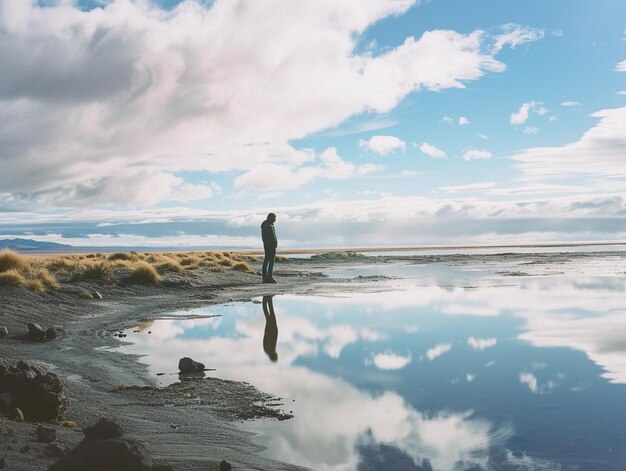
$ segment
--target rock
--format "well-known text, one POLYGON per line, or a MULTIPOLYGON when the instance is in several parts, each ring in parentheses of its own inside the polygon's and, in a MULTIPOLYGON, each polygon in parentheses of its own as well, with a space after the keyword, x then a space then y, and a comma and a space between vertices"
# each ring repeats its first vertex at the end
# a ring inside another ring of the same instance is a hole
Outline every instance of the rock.
POLYGON ((46 332, 45 331, 39 324, 33 323, 28 323, 27 325, 29 332, 29 339, 37 341, 41 341, 45 340, 46 336, 46 332))
POLYGON ((39 425, 36 431, 36 437, 38 442, 45 443, 51 443, 56 441, 57 437, 56 433, 56 429, 39 425))
POLYGON ((94 299, 103 299, 103 295, 96 291, 92 291, 91 293, 94 299))
POLYGON ((7 418, 16 422, 23 422, 24 420, 24 415, 21 409, 15 407, 11 409, 10 409, 8 413, 6 414, 7 418))
POLYGON ((8 336, 8 331, 7 327, 3 326, 0 326, 0 337, 3 337, 8 336))
POLYGON ((20 409, 27 420, 40 421, 56 420, 64 416, 67 406, 67 400, 65 396, 63 383, 57 375, 50 372, 43 364, 28 362, 5 358, 0 358, 0 391, 11 395, 12 402, 11 407, 16 407, 20 409))
POLYGON ((232 466, 230 462, 224 459, 224 460, 221 461, 219 467, 219 471, 228 471, 232 470, 232 466))
POLYGON ((106 418, 101 418, 95 425, 88 427, 83 430, 84 435, 88 438, 99 438, 103 439, 114 438, 118 438, 124 435, 124 431, 120 425, 112 419, 106 418))
POLYGON ((58 335, 57 330, 53 327, 49 327, 45 332, 45 338, 48 339, 55 339, 58 335))
POLYGON ((23 454, 28 453, 31 449, 32 448, 28 445, 26 445, 19 449, 19 452, 23 454))
POLYGON ((205 365, 199 362, 197 362, 188 357, 180 358, 178 367, 181 373, 192 373, 201 372, 205 370, 205 365))
POLYGON ((0 394, 0 409, 9 409, 12 407, 13 403, 13 396, 9 393, 4 393, 0 394))
POLYGON ((134 440, 125 438, 111 438, 107 439, 95 438, 85 438, 77 447, 59 461, 51 466, 47 471, 110 471, 114 470, 125 471, 152 471, 152 460, 146 446, 134 440))

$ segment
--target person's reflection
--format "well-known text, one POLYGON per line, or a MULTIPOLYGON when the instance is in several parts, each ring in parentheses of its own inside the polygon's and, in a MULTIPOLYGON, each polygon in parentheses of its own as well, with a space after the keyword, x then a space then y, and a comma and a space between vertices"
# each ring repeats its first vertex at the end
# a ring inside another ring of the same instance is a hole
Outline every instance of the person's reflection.
POLYGON ((266 353, 273 362, 277 362, 278 356, 276 350, 278 331, 277 324, 273 304, 273 296, 263 296, 262 306, 266 322, 263 340, 263 348, 266 353))

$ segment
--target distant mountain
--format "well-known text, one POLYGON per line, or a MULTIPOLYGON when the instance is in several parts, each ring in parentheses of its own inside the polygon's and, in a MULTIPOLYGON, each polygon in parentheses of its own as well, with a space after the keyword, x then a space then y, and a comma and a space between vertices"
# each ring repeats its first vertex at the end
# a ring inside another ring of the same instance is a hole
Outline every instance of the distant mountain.
POLYGON ((16 239, 6 239, 0 240, 0 249, 9 249, 18 252, 23 252, 56 251, 71 251, 75 248, 70 245, 48 242, 37 241, 28 239, 14 238, 16 239))

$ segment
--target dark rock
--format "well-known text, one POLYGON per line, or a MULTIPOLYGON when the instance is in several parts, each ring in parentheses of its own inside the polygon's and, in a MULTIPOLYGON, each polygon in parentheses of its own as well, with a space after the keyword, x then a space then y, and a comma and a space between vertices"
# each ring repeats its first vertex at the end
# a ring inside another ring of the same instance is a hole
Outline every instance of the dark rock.
POLYGON ((10 394, 12 401, 11 407, 16 407, 20 409, 27 420, 44 421, 59 419, 64 416, 67 405, 67 400, 64 393, 64 385, 58 376, 48 371, 46 367, 38 364, 4 358, 0 358, 0 391, 10 394))
POLYGON ((232 470, 232 466, 230 462, 224 459, 224 460, 221 461, 219 467, 219 471, 228 471, 232 470))
POLYGON ((9 393, 3 393, 1 394, 0 395, 0 410, 4 410, 9 409, 12 407, 13 403, 13 396, 9 393))
POLYGON ((63 458, 67 453, 66 452, 62 447, 55 443, 49 445, 45 448, 43 452, 45 456, 54 458, 59 459, 63 458))
POLYGON ((181 373, 192 373, 201 372, 205 370, 205 365, 199 362, 197 362, 188 357, 180 358, 178 367, 181 373))
POLYGON ((48 327, 50 328, 46 329, 45 334, 46 339, 53 339, 57 338, 58 334, 56 329, 53 327, 48 327))
POLYGON ((90 427, 85 428, 83 432, 87 438, 99 438, 103 439, 114 438, 118 438, 124 435, 124 431, 120 425, 112 419, 106 418, 101 418, 96 424, 90 427))
POLYGON ((8 336, 8 331, 7 327, 3 326, 0 326, 0 337, 3 337, 8 336))
POLYGON ((10 409, 8 413, 6 414, 7 418, 16 422, 23 422, 24 420, 24 415, 21 409, 15 407, 11 409, 10 409))
POLYGON ((47 471, 110 471, 114 470, 125 471, 152 471, 152 460, 146 446, 134 440, 125 438, 111 438, 107 439, 95 438, 85 438, 78 446, 62 459, 50 467, 47 471))
POLYGON ((38 442, 47 443, 51 443, 56 441, 57 439, 56 429, 39 425, 36 431, 36 437, 38 442))
POLYGON ((45 331, 39 324, 33 323, 28 323, 27 325, 29 332, 29 339, 37 341, 41 341, 45 340, 46 336, 46 332, 45 331))

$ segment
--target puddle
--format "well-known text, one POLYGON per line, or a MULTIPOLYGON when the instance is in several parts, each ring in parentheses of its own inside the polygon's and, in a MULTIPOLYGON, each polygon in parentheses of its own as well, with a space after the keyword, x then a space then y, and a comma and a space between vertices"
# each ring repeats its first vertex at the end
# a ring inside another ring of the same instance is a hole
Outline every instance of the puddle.
MULTIPOLYGON (((129 331, 124 352, 141 354, 153 373, 175 373, 178 359, 187 355, 217 370, 209 374, 222 378, 245 381, 283 399, 285 412, 294 412, 292 420, 247 422, 243 426, 259 434, 257 441, 268 448, 264 455, 318 470, 600 470, 623 470, 626 462, 626 441, 623 433, 626 414, 626 281, 625 277, 554 277, 517 278, 514 285, 469 288, 426 285, 393 292, 360 294, 338 297, 279 296, 195 310, 191 314, 217 317, 178 319, 185 311, 129 331)), ((157 376, 162 385, 178 380, 175 374, 157 376)))

